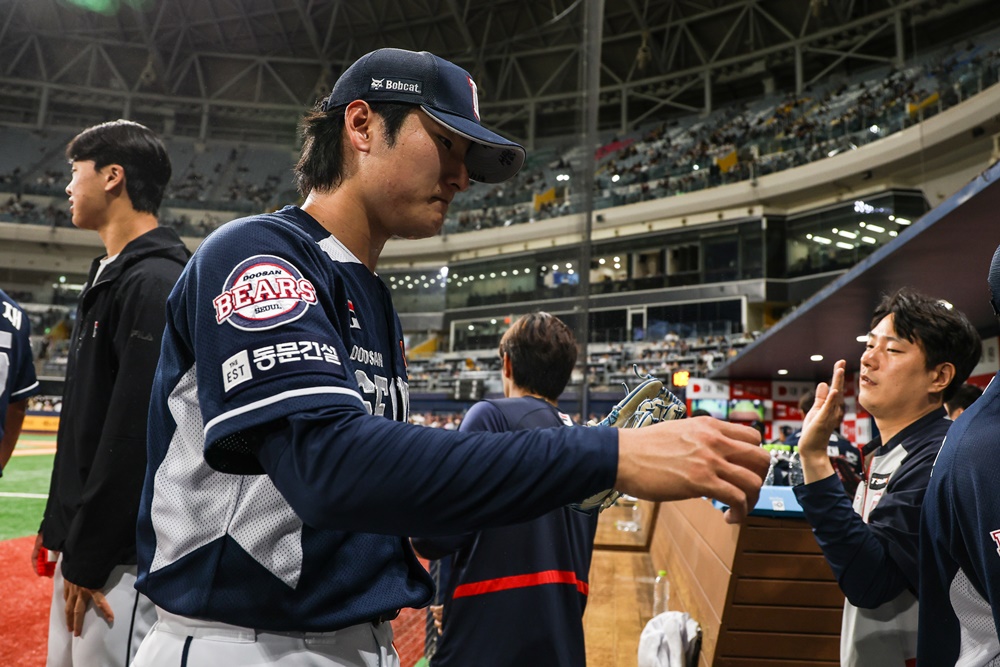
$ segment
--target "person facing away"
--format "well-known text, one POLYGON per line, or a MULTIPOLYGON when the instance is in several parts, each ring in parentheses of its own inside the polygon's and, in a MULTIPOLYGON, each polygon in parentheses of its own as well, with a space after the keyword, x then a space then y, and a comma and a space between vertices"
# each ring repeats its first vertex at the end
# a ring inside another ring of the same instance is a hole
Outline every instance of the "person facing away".
MULTIPOLYGON (((1000 441, 1000 383, 995 375, 986 390, 969 405, 949 430, 933 469, 924 504, 920 527, 919 582, 920 607, 918 629, 917 664, 921 667, 952 665, 959 667, 1000 666, 1000 503, 996 459, 1000 441)), ((992 308, 1000 315, 1000 251, 999 247, 993 257, 988 276, 992 308)))
POLYGON ((827 450, 830 434, 836 426, 842 409, 845 361, 835 363, 832 381, 818 385, 814 404, 805 418, 799 448, 805 483, 793 489, 818 542, 846 598, 841 631, 841 665, 861 667, 911 664, 916 657, 918 601, 918 541, 921 507, 935 457, 951 424, 943 405, 968 377, 981 355, 980 337, 967 318, 948 304, 905 288, 883 298, 875 309, 861 363, 858 401, 875 421, 879 435, 862 449, 866 475, 851 503, 833 469, 827 450))
POLYGON ((30 321, 19 305, 0 289, 0 476, 8 463, 18 440, 26 413, 28 398, 38 394, 41 389, 36 378, 30 341, 30 321))
POLYGON ((172 171, 166 149, 153 132, 138 123, 120 120, 90 127, 76 136, 65 149, 73 174, 67 189, 73 225, 99 235, 106 253, 93 261, 78 304, 69 355, 55 459, 43 520, 32 557, 34 563, 40 545, 59 554, 51 606, 47 664, 51 667, 127 665, 156 615, 150 601, 134 590, 136 571, 136 521, 146 462, 147 412, 165 321, 165 301, 190 254, 174 230, 158 226, 156 215, 172 171))
MULTIPOLYGON (((542 664, 554 667, 586 667, 582 618, 589 590, 589 573, 597 522, 597 511, 586 513, 562 506, 529 522, 441 538, 411 538, 419 555, 436 559, 451 557, 450 577, 441 620, 442 630, 431 664, 435 667, 475 664, 482 665, 542 664)), ((479 401, 469 411, 459 427, 462 432, 505 432, 525 429, 573 426, 571 418, 558 410, 558 398, 569 381, 577 356, 577 343, 570 329, 558 318, 539 312, 520 317, 505 333, 500 342, 504 399, 479 401)))
POLYGON ((953 422, 983 394, 983 390, 977 386, 967 383, 962 385, 952 398, 946 402, 945 405, 949 417, 953 422))
POLYGON ((430 53, 381 48, 356 60, 302 122, 304 142, 296 173, 304 204, 229 222, 202 243, 168 299, 167 327, 150 408, 149 457, 138 524, 139 589, 156 603, 159 622, 144 641, 133 665, 177 665, 184 655, 211 656, 212 664, 335 665, 398 664, 389 621, 404 607, 424 607, 432 596, 432 581, 411 550, 408 535, 450 535, 528 520, 611 487, 654 500, 703 495, 732 498, 737 521, 753 506, 768 463, 754 432, 708 420, 687 420, 621 434, 612 429, 560 429, 491 433, 463 433, 408 425, 409 400, 402 330, 387 288, 374 271, 387 240, 428 237, 439 233, 452 199, 474 180, 497 183, 513 177, 525 159, 523 148, 481 126, 476 84, 466 71, 430 53))

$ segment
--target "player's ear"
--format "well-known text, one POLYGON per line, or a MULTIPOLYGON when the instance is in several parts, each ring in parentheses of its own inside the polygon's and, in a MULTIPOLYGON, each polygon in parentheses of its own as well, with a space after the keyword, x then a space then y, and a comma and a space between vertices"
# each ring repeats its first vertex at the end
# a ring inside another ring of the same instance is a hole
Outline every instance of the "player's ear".
POLYGON ((347 106, 345 113, 345 127, 349 143, 357 152, 368 152, 372 144, 373 129, 375 122, 375 115, 368 103, 362 100, 356 100, 347 106))
POLYGON ((513 373, 512 368, 511 358, 509 354, 504 353, 502 357, 502 370, 503 376, 508 378, 512 378, 513 373))
POLYGON ((929 371, 931 381, 930 392, 935 393, 943 392, 951 383, 955 376, 956 372, 955 366, 950 362, 943 362, 929 371))
POLYGON ((118 164, 113 163, 103 167, 100 171, 105 181, 104 190, 109 191, 124 186, 126 178, 124 168, 118 164))

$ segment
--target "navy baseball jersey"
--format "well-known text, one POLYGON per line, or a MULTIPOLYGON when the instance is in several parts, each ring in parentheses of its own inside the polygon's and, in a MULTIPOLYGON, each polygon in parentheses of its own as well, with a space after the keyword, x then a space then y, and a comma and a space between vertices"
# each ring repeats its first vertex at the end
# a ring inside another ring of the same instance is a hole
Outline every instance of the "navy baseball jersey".
POLYGON ((551 433, 461 434, 407 425, 408 395, 401 329, 386 286, 342 244, 301 208, 289 207, 275 213, 230 222, 209 237, 196 252, 168 299, 168 320, 150 408, 148 464, 138 524, 139 589, 171 613, 274 631, 328 631, 387 616, 402 607, 426 605, 433 586, 403 535, 454 534, 489 525, 526 520, 614 484, 617 462, 617 435, 609 428, 569 437, 570 428, 551 433))
POLYGON ((920 607, 918 629, 917 661, 920 666, 953 665, 960 667, 977 667, 1000 664, 1000 485, 1000 473, 995 463, 1000 440, 1000 384, 995 377, 985 392, 952 425, 934 465, 921 516, 920 537, 920 607))
POLYGON ((36 378, 30 343, 30 323, 27 316, 15 302, 4 292, 0 291, 0 347, 0 438, 4 433, 8 404, 21 401, 38 393, 39 385, 36 378))
MULTIPOLYGON (((453 558, 449 588, 443 611, 443 633, 431 663, 436 667, 475 665, 482 667, 535 664, 556 667, 583 667, 586 663, 582 618, 589 593, 589 573, 598 519, 598 512, 584 513, 563 506, 532 521, 450 538, 413 538, 419 553, 437 558, 450 554, 453 558)), ((471 408, 460 426, 462 431, 504 432, 521 429, 573 426, 571 419, 543 400, 528 396, 479 402, 471 408)))

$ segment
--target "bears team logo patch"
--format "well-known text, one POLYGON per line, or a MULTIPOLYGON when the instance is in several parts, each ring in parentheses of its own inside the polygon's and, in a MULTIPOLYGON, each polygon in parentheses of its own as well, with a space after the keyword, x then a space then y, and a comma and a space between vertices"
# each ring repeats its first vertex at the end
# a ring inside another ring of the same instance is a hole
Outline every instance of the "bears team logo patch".
POLYGON ((990 532, 991 537, 998 546, 997 551, 1000 556, 1000 530, 995 530, 990 532))
POLYGON ((257 255, 247 259, 236 266, 225 281, 222 293, 213 300, 217 324, 228 322, 236 328, 249 331, 272 329, 301 318, 309 307, 317 302, 316 291, 313 285, 294 265, 279 257, 268 255, 257 255))

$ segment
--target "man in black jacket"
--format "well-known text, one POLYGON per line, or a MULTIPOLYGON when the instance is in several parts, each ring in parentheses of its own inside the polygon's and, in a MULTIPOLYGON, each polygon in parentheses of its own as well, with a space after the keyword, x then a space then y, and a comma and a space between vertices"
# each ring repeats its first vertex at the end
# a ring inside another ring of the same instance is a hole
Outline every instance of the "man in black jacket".
POLYGON ((156 214, 172 171, 164 145, 147 127, 121 119, 86 129, 72 140, 65 151, 72 166, 72 178, 67 188, 73 225, 99 234, 107 254, 94 260, 78 305, 68 364, 56 454, 46 509, 36 545, 59 553, 50 616, 48 667, 97 665, 126 666, 156 617, 151 601, 134 591, 136 519, 146 464, 146 430, 152 380, 157 365, 165 319, 165 301, 190 254, 175 232, 158 226, 156 214))

